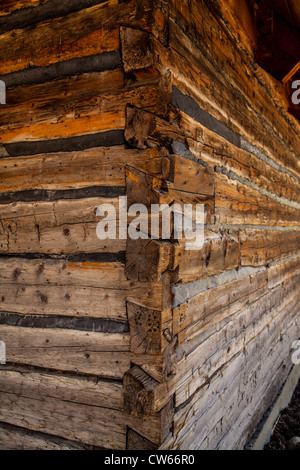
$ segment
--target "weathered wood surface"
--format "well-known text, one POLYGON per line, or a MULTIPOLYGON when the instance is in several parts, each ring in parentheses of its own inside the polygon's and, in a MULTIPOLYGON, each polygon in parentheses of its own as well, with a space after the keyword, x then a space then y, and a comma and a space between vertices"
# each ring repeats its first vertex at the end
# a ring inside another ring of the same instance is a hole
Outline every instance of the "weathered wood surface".
MULTIPOLYGON (((179 359, 176 376, 170 379, 166 387, 162 384, 155 392, 155 399, 158 403, 175 393, 177 406, 181 406, 186 400, 188 404, 193 394, 207 383, 209 388, 210 379, 218 369, 227 368, 227 363, 238 354, 244 355, 245 344, 258 344, 259 338, 255 338, 260 331, 268 332, 271 327, 278 332, 270 335, 270 341, 274 341, 284 334, 284 326, 279 320, 279 315, 286 316, 286 320, 297 324, 299 268, 299 257, 288 262, 280 264, 256 274, 249 273, 229 283, 225 276, 219 276, 220 285, 216 287, 217 279, 212 283, 212 287, 197 295, 173 310, 174 314, 174 322, 173 333, 177 336, 179 348, 177 354, 179 359)), ((260 355, 262 345, 256 347, 256 354, 260 355)))
POLYGON ((141 434, 149 437, 152 442, 159 443, 160 435, 160 419, 158 415, 148 418, 147 422, 137 418, 134 419, 120 408, 122 404, 119 385, 108 384, 98 381, 88 382, 84 379, 77 379, 48 376, 47 374, 23 373, 7 369, 0 374, 1 386, 1 421, 18 426, 24 426, 24 421, 28 429, 40 431, 96 446, 120 450, 126 448, 126 430, 128 425, 141 434))
MULTIPOLYGON (((261 402, 261 387, 268 387, 271 379, 274 375, 274 370, 270 371, 270 367, 263 363, 262 357, 270 355, 268 364, 272 364, 272 350, 277 357, 278 365, 283 360, 288 361, 290 343, 276 353, 276 346, 280 348, 280 338, 285 330, 288 336, 293 335, 293 328, 298 327, 296 318, 298 293, 292 292, 285 299, 278 302, 281 292, 275 298, 269 295, 269 305, 258 301, 235 317, 245 322, 245 329, 236 336, 239 326, 233 323, 225 324, 214 339, 210 337, 200 345, 197 353, 193 352, 183 360, 184 365, 181 371, 185 371, 190 368, 190 376, 188 380, 185 374, 182 379, 182 388, 177 382, 176 397, 177 406, 186 402, 186 406, 180 406, 178 416, 175 415, 175 435, 181 431, 189 440, 190 446, 196 437, 189 432, 195 426, 205 426, 201 431, 201 438, 193 443, 200 446, 201 439, 205 439, 214 428, 217 422, 211 420, 213 415, 222 417, 222 408, 218 399, 227 400, 226 389, 229 393, 228 398, 229 407, 235 415, 235 419, 239 422, 239 415, 243 407, 243 403, 251 397, 251 382, 249 373, 253 368, 256 406, 261 402), (199 399, 197 406, 200 419, 188 419, 186 427, 182 417, 191 411, 191 417, 194 409, 190 403, 199 399), (200 368, 197 373, 196 361, 199 361, 199 354, 202 358, 200 368), (215 386, 224 387, 220 393, 214 393, 215 386), (260 375, 255 378, 255 371, 261 369, 260 375), (262 346, 257 349, 257 341, 261 341, 262 346), (230 379, 227 374, 230 370, 232 375, 230 379), (255 326, 252 322, 255 316, 256 321, 255 326), (222 336, 226 344, 222 344, 222 336), (202 415, 206 425, 203 424, 202 415), (227 354, 223 355, 227 348, 227 354), (203 359, 207 356, 207 361, 203 359), (222 378, 224 374, 224 383, 222 378)), ((223 417, 224 425, 224 431, 234 417, 230 416, 229 421, 223 417)), ((212 444, 205 442, 203 448, 215 448, 212 444)), ((222 436, 222 430, 219 429, 216 438, 222 436)), ((253 401, 249 400, 248 408, 253 407, 253 401)), ((177 371, 181 370, 180 362, 177 371)), ((248 423, 244 423, 245 429, 248 423)))
POLYGON ((42 84, 15 87, 7 92, 7 106, 0 111, 0 121, 2 130, 0 143, 34 140, 53 139, 67 136, 69 137, 98 132, 125 128, 125 108, 128 103, 155 112, 159 115, 165 115, 167 111, 167 96, 165 87, 166 81, 162 81, 161 87, 154 83, 124 88, 124 72, 119 68, 115 70, 96 73, 90 73, 64 78, 42 84))
POLYGON ((120 46, 119 31, 119 24, 124 20, 131 26, 152 31, 159 36, 164 35, 164 26, 156 15, 151 1, 143 1, 143 8, 139 8, 139 4, 136 0, 120 4, 117 0, 110 0, 74 13, 47 21, 43 21, 30 28, 19 29, 2 34, 0 38, 0 48, 2 52, 0 58, 1 63, 0 75, 21 70, 28 67, 48 66, 59 61, 66 60, 97 54, 104 52, 117 50, 120 46))
POLYGON ((299 226, 300 222, 300 209, 286 204, 282 204, 276 200, 263 195, 258 191, 242 184, 238 181, 228 179, 225 175, 218 174, 216 177, 216 188, 215 211, 217 221, 224 224, 243 225, 291 226, 299 226))
POLYGON ((244 145, 245 148, 237 147, 223 137, 214 132, 202 124, 181 111, 177 111, 176 117, 179 121, 170 123, 140 109, 128 108, 125 135, 126 140, 134 147, 142 149, 162 145, 169 147, 175 142, 175 146, 184 149, 187 141, 188 147, 185 151, 189 157, 216 170, 241 181, 258 189, 263 194, 276 195, 281 198, 299 203, 299 177, 290 172, 286 166, 282 167, 266 154, 266 150, 260 151, 256 146, 244 145))
POLYGON ((172 0, 168 2, 150 0, 67 2, 52 1, 31 3, 5 0, 0 18, 1 79, 6 76, 8 86, 7 105, 0 110, 1 137, 0 160, 0 250, 0 339, 7 343, 7 365, 0 368, 0 441, 20 439, 25 448, 71 448, 75 446, 117 449, 165 448, 186 449, 242 448, 285 379, 290 365, 289 350, 299 331, 299 124, 288 112, 288 102, 282 87, 255 64, 253 53, 255 38, 250 13, 237 2, 172 0), (164 241, 160 230, 157 239, 101 241, 96 238, 96 206, 109 201, 117 208, 119 195, 128 195, 128 204, 166 204, 167 209, 176 204, 202 204, 205 208, 205 244, 198 252, 187 251, 184 239, 178 242, 171 235, 164 241))
POLYGON ((0 184, 0 201, 4 197, 1 193, 26 191, 36 189, 58 190, 71 189, 77 189, 96 186, 125 187, 125 169, 126 165, 132 166, 155 176, 159 176, 161 172, 161 159, 160 152, 156 149, 150 149, 143 152, 133 149, 127 149, 122 146, 114 147, 97 147, 80 151, 48 153, 21 157, 4 158, 0 160, 1 179, 0 184))
MULTIPOLYGON (((269 88, 274 97, 275 104, 279 101, 283 102, 281 110, 283 117, 279 122, 284 128, 286 138, 284 142, 276 132, 278 121, 274 122, 274 114, 269 104, 270 100, 265 95, 263 103, 264 111, 268 108, 268 115, 265 111, 263 120, 261 116, 261 109, 252 111, 254 101, 252 91, 253 85, 248 78, 243 84, 248 83, 247 94, 238 88, 227 88, 228 81, 232 81, 232 77, 229 72, 228 80, 224 83, 224 74, 219 68, 215 69, 202 53, 195 46, 175 23, 170 21, 170 42, 173 46, 168 50, 168 54, 160 52, 163 61, 162 72, 170 69, 174 77, 173 82, 183 91, 197 102, 197 106, 209 113, 228 128, 228 134, 235 133, 236 142, 244 146, 246 141, 266 154, 280 165, 283 164, 297 176, 299 170, 297 156, 292 146, 298 144, 295 137, 289 148, 287 144, 290 140, 292 134, 288 131, 290 123, 285 113, 285 101, 277 91, 274 83, 269 79, 265 85, 265 89, 269 88), (247 101, 248 106, 242 108, 234 104, 247 101), (201 61, 201 82, 199 78, 199 61, 201 61), (272 122, 265 123, 264 119, 271 119, 272 122), (255 125, 248 126, 255 120, 255 125), (188 61, 183 57, 189 57, 188 61), (184 76, 182 76, 182 70, 184 70, 184 76), (272 141, 276 142, 276 148, 272 141), (214 87, 210 86, 214 82, 214 87), (269 140, 265 137, 269 135, 269 140), (281 151, 277 152, 279 147, 281 151), (226 115, 224 112, 226 107, 226 115)), ((293 135, 297 134, 297 124, 296 121, 293 125, 293 135)), ((216 50, 222 51, 224 47, 220 46, 216 50)), ((254 82, 256 77, 251 77, 254 82)))
POLYGON ((30 253, 53 254, 90 253, 105 252, 117 253, 125 250, 127 241, 116 239, 100 239, 97 234, 97 224, 101 221, 101 217, 96 215, 98 207, 103 204, 108 204, 114 207, 119 221, 119 198, 90 198, 86 199, 62 199, 52 202, 31 202, 25 203, 19 202, 0 206, 1 214, 1 238, 0 249, 2 254, 15 254, 30 253))
MULTIPOLYGON (((236 97, 238 101, 232 99, 231 104, 235 102, 239 103, 245 99, 249 101, 249 108, 255 111, 250 120, 242 119, 242 125, 252 127, 249 133, 256 142, 268 142, 267 147, 274 145, 275 139, 266 140, 266 132, 261 132, 261 127, 254 113, 260 114, 263 109, 263 117, 268 125, 268 131, 271 127, 283 136, 283 141, 299 152, 299 144, 297 136, 297 125, 296 120, 291 121, 289 117, 285 114, 285 110, 279 107, 280 117, 273 112, 274 106, 278 105, 276 101, 276 91, 273 83, 258 83, 262 77, 256 77, 254 65, 238 46, 236 42, 232 41, 228 33, 228 28, 220 34, 220 26, 215 9, 212 16, 209 10, 210 5, 202 3, 190 6, 187 1, 183 1, 179 9, 176 2, 172 2, 170 10, 171 17, 176 19, 176 23, 181 25, 181 29, 188 24, 190 28, 189 33, 185 35, 181 34, 177 26, 175 35, 170 28, 170 45, 174 40, 176 47, 180 48, 187 43, 191 44, 188 35, 208 52, 210 57, 210 64, 214 63, 215 75, 210 83, 215 85, 206 87, 205 91, 208 99, 210 89, 222 102, 222 110, 230 100, 226 100, 226 94, 233 89, 223 85, 226 78, 232 83, 238 93, 236 97), (272 101, 268 96, 269 89, 272 94, 272 101), (196 26, 201 23, 202 29, 196 26), (217 83, 219 77, 223 78, 217 83), (290 122, 292 128, 288 127, 290 122)), ((192 61, 194 52, 198 49, 194 46, 189 48, 189 54, 183 53, 181 57, 188 57, 192 61)), ((204 73, 204 67, 209 64, 202 53, 201 67, 204 73)), ((298 168, 296 155, 293 159, 296 170, 298 168)), ((201 87, 198 80, 193 77, 195 85, 201 87)), ((202 73, 201 80, 205 79, 202 73)), ((243 112, 247 111, 243 106, 243 112)), ((236 113, 230 113, 233 117, 236 113)), ((211 98, 206 100, 212 102, 211 98)))
POLYGON ((95 449, 93 446, 79 444, 74 441, 71 441, 54 436, 44 434, 44 433, 30 431, 23 428, 10 425, 2 423, 4 424, 0 424, 0 449, 4 451, 28 450, 33 451, 42 451, 46 450, 51 451, 60 451, 89 450, 95 449))
POLYGON ((45 3, 45 0, 18 0, 19 1, 13 0, 4 0, 1 4, 0 16, 9 14, 17 10, 18 10, 25 8, 32 7, 42 4, 40 3, 45 3))
POLYGON ((126 306, 126 301, 134 302, 137 298, 140 304, 153 309, 161 310, 165 304, 162 283, 135 283, 126 279, 123 263, 75 262, 63 260, 23 259, 15 258, 9 259, 0 259, 1 270, 1 298, 0 310, 29 314, 70 315, 88 316, 127 321, 126 306))
POLYGON ((239 267, 241 255, 240 248, 239 232, 223 231, 220 233, 208 230, 204 230, 204 245, 200 250, 194 251, 190 251, 186 250, 185 243, 180 243, 174 247, 174 268, 177 274, 177 280, 186 283, 202 278, 219 274, 227 270, 231 270, 239 267))
POLYGON ((298 230, 292 231, 285 230, 281 231, 276 230, 270 231, 248 229, 242 232, 241 233, 241 265, 245 266, 249 265, 254 266, 263 266, 275 260, 293 255, 300 251, 300 234, 298 230))
MULTIPOLYGON (((250 436, 247 434, 249 427, 246 416, 250 409, 255 410, 254 427, 259 419, 260 407, 262 406, 261 397, 264 396, 263 405, 266 409, 273 400, 274 392, 280 384, 284 381, 286 374, 285 370, 289 363, 290 346, 287 342, 284 347, 280 348, 280 335, 283 330, 265 329, 259 337, 263 343, 261 350, 263 356, 257 356, 255 340, 249 344, 245 355, 239 357, 244 366, 230 369, 234 376, 225 375, 224 386, 222 389, 224 398, 228 400, 230 413, 224 419, 224 427, 234 424, 234 429, 240 423, 245 433, 240 439, 235 433, 226 436, 222 444, 226 449, 226 438, 232 439, 233 443, 227 443, 228 448, 240 448, 246 443, 250 436), (266 357, 270 363, 274 362, 275 368, 275 372, 270 370, 271 368, 265 365, 266 357), (236 372, 241 370, 242 376, 242 381, 240 375, 236 372), (271 387, 271 393, 267 392, 271 387)), ((295 314, 295 310, 285 312, 278 320, 282 321, 287 335, 293 335, 293 330, 297 325, 293 322, 288 323, 286 320, 288 313, 295 314)), ((204 441, 201 448, 213 448, 218 444, 218 440, 222 431, 219 428, 219 432, 214 436, 214 442, 204 441)), ((221 420, 220 409, 215 416, 218 419, 215 421, 211 414, 202 417, 208 420, 212 419, 212 425, 221 420)), ((207 389, 208 400, 214 404, 214 397, 209 397, 210 393, 207 389)), ((202 420, 195 420, 196 426, 201 425, 202 420)), ((219 375, 219 380, 215 381, 215 385, 222 380, 219 375)), ((213 394, 214 385, 211 391, 213 394)), ((251 425, 253 431, 253 423, 251 425)))

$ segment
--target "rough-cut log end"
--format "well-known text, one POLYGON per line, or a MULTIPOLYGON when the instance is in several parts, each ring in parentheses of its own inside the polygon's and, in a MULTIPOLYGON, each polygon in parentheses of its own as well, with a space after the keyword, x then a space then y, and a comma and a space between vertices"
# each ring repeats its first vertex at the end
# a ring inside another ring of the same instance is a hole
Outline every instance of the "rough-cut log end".
POLYGON ((161 351, 161 327, 162 317, 161 312, 137 305, 131 302, 127 302, 127 309, 130 328, 131 340, 131 352, 142 354, 144 353, 149 354, 159 354, 161 351))
POLYGON ((126 73, 129 73, 141 69, 146 69, 152 67, 154 64, 154 59, 152 50, 151 37, 149 33, 135 29, 123 27, 120 27, 120 35, 122 47, 122 56, 124 69, 126 73))
POLYGON ((127 239, 126 260, 126 267, 125 271, 127 279, 133 281, 160 281, 164 272, 168 269, 170 261, 171 245, 170 243, 157 240, 135 240, 127 239))
POLYGON ((147 374, 139 367, 135 366, 124 374, 123 382, 124 390, 124 410, 132 415, 145 418, 154 413, 154 390, 159 383, 147 374))
POLYGON ((126 118, 125 139, 129 145, 135 148, 140 149, 145 149, 148 147, 147 143, 148 137, 151 133, 155 126, 155 116, 140 109, 128 106, 126 110, 126 118))

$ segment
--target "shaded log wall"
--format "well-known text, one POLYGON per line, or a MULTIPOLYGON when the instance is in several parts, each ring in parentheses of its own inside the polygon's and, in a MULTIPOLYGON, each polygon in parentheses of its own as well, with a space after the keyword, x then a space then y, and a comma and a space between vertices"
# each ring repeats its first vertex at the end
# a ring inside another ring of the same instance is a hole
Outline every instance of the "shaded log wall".
POLYGON ((287 112, 289 105, 282 86, 256 65, 253 56, 254 32, 248 10, 242 9, 241 17, 220 1, 97 1, 49 0, 45 2, 4 1, 0 18, 0 78, 7 84, 7 105, 0 107, 0 216, 0 339, 7 344, 7 364, 0 366, 0 448, 53 449, 93 448, 120 449, 223 449, 243 448, 292 367, 290 354, 293 341, 299 338, 299 198, 299 123, 287 112), (132 203, 152 204, 199 203, 206 207, 205 246, 199 251, 186 251, 183 243, 167 240, 99 240, 96 235, 98 205, 111 202, 118 209, 118 197, 126 195, 132 203))

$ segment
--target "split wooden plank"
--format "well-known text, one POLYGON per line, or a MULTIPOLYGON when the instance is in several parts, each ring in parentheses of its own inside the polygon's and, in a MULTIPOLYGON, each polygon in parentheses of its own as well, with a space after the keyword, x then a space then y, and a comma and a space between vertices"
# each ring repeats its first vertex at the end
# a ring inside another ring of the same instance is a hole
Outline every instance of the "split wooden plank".
MULTIPOLYGON (((9 393, 0 393, 1 409, 0 421, 19 426, 25 426, 31 430, 52 434, 79 442, 115 450, 124 450, 126 446, 126 431, 128 426, 143 435, 148 437, 152 442, 159 444, 160 438, 160 419, 158 415, 148 417, 147 422, 140 419, 134 419, 128 414, 123 411, 101 406, 98 402, 101 391, 101 383, 94 384, 93 396, 95 401, 91 404, 91 398, 85 399, 72 379, 65 379, 65 385, 58 389, 41 374, 37 379, 42 392, 37 395, 36 387, 32 387, 32 377, 11 371, 9 393), (18 395, 21 387, 23 396, 18 395)), ((6 377, 1 375, 1 389, 6 386, 3 382, 6 377)))
POLYGON ((167 90, 169 85, 169 78, 167 77, 154 83, 137 86, 124 87, 124 72, 119 68, 112 71, 97 72, 64 78, 42 84, 15 87, 7 92, 7 106, 0 111, 0 121, 2 129, 1 138, 1 143, 62 138, 66 136, 70 137, 125 128, 125 109, 128 103, 162 115, 168 112, 169 95, 167 90))
POLYGON ((0 264, 2 268, 1 275, 1 298, 0 311, 9 312, 31 314, 86 316, 116 320, 127 321, 126 301, 135 302, 137 298, 140 304, 153 309, 162 310, 166 302, 163 283, 135 283, 126 279, 124 265, 120 263, 74 262, 59 260, 29 260, 18 258, 10 259, 0 258, 0 264))

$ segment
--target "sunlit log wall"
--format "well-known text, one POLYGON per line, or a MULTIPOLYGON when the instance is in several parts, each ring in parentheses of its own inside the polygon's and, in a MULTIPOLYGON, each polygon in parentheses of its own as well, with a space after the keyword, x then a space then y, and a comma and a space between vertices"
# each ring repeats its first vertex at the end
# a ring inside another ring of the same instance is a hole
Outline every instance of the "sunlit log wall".
POLYGON ((242 449, 284 382, 292 366, 291 353, 292 343, 300 337, 299 308, 300 231, 299 122, 288 113, 289 103, 282 85, 261 69, 254 61, 255 33, 248 10, 243 2, 170 0, 166 2, 150 0, 69 0, 25 1, 2 0, 0 16, 0 77, 7 85, 7 105, 0 105, 0 213, 0 340, 6 342, 6 364, 0 367, 0 449, 242 449), (98 240, 96 233, 98 205, 108 203, 118 206, 120 196, 128 196, 128 204, 204 204, 206 209, 205 244, 200 251, 186 251, 184 243, 173 240, 98 240))

